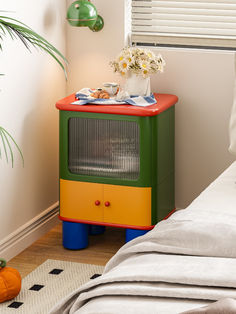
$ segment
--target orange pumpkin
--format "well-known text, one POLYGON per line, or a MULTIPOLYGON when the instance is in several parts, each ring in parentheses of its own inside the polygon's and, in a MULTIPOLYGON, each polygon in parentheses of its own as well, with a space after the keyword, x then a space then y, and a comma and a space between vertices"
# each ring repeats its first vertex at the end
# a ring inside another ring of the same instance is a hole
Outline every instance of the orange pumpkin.
POLYGON ((10 267, 6 267, 6 262, 5 260, 0 258, 0 302, 3 302, 12 299, 18 295, 21 289, 21 277, 19 273, 16 269, 10 267))

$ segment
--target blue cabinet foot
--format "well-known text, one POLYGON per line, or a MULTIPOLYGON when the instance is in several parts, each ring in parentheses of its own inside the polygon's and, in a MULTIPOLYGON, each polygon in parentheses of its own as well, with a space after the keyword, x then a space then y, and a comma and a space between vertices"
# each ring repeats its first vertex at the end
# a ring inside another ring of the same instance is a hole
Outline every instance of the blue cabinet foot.
POLYGON ((63 221, 63 246, 67 249, 76 250, 86 248, 88 245, 88 239, 89 225, 80 223, 73 222, 63 221))
POLYGON ((126 243, 134 239, 135 238, 145 234, 150 230, 144 230, 132 229, 128 229, 127 227, 126 232, 126 237, 125 239, 126 243))
POLYGON ((92 235, 99 235, 104 233, 106 228, 104 227, 106 226, 94 225, 89 225, 89 234, 92 235))

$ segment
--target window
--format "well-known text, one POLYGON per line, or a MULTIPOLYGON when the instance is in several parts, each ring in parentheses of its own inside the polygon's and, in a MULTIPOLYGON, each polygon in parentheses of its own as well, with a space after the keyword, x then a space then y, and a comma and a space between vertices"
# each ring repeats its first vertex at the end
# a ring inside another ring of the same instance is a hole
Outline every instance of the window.
POLYGON ((151 0, 147 1, 139 0, 132 0, 132 24, 131 39, 132 43, 167 45, 184 46, 217 47, 232 49, 236 48, 236 0, 162 0, 151 0))

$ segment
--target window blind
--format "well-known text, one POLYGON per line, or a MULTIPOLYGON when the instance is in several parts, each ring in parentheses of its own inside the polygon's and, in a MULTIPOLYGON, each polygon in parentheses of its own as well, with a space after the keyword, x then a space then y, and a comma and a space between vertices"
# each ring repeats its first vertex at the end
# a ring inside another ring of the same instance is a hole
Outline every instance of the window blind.
POLYGON ((132 0, 132 22, 131 39, 133 43, 155 44, 174 45, 200 46, 236 48, 236 0, 169 0, 165 1, 157 0, 132 0))

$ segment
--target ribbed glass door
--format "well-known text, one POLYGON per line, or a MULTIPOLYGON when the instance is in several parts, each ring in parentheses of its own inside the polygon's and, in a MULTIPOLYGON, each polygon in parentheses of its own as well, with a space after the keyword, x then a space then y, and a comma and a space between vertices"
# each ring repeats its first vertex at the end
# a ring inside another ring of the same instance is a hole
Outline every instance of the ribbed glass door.
POLYGON ((133 121, 127 121, 95 119, 87 118, 73 117, 69 119, 69 137, 68 141, 69 145, 68 167, 70 172, 73 173, 82 175, 108 177, 115 178, 133 180, 138 179, 140 171, 140 160, 139 125, 133 121))

